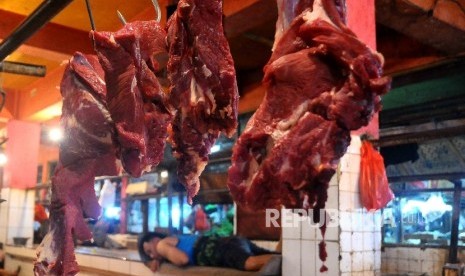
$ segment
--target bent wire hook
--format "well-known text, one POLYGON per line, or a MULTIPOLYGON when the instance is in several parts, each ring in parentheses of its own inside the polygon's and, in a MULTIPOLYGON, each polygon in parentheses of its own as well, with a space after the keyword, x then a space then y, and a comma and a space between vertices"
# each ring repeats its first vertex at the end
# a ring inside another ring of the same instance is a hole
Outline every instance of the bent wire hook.
MULTIPOLYGON (((159 23, 161 19, 161 10, 159 4, 157 0, 152 0, 152 3, 155 9, 156 16, 155 21, 159 23)), ((122 24, 125 25, 128 23, 122 14, 118 9, 117 11, 117 15, 122 24)), ((86 0, 87 3, 88 0, 86 0)))

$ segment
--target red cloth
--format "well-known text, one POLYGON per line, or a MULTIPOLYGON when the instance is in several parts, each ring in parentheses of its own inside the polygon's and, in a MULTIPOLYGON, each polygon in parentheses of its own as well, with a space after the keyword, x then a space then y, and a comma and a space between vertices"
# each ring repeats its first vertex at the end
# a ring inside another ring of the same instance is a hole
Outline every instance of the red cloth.
POLYGON ((48 217, 48 216, 45 209, 42 205, 38 204, 35 205, 34 217, 34 221, 37 221, 41 223, 49 218, 48 217))

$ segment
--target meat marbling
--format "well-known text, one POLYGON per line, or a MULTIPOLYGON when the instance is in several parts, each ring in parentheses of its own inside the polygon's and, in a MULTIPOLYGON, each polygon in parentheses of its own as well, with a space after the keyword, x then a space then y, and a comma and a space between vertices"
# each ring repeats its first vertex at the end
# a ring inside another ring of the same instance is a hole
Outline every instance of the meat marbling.
POLYGON ((168 135, 167 128, 172 119, 172 115, 167 98, 157 78, 156 74, 160 68, 157 58, 166 57, 165 30, 155 21, 137 21, 125 25, 122 29, 116 32, 91 32, 95 42, 95 48, 105 73, 105 78, 108 90, 107 97, 108 105, 111 116, 116 125, 118 142, 121 147, 119 155, 126 172, 133 176, 138 177, 144 172, 148 172, 162 160, 165 142, 168 135))
POLYGON ((167 24, 167 40, 169 48, 168 75, 170 83, 170 100, 177 112, 173 121, 170 136, 170 140, 173 147, 174 155, 178 161, 178 178, 185 186, 188 193, 188 200, 192 203, 192 197, 196 195, 199 189, 199 177, 208 161, 210 150, 221 132, 231 136, 237 129, 237 114, 238 94, 234 67, 228 43, 223 33, 222 18, 222 2, 218 0, 180 0, 177 9, 167 24))

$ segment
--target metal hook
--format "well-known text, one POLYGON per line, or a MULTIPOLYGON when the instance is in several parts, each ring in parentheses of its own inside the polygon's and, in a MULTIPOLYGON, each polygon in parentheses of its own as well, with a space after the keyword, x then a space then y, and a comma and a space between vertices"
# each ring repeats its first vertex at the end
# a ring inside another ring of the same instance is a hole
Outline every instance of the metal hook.
POLYGON ((159 4, 157 0, 152 0, 153 5, 155 9, 156 14, 156 18, 155 20, 159 23, 161 20, 161 10, 159 4))
POLYGON ((126 25, 127 23, 126 19, 124 17, 118 9, 117 11, 117 15, 120 21, 123 25, 126 25))
POLYGON ((91 27, 92 30, 95 31, 95 26, 92 12, 91 7, 89 1, 90 0, 85 0, 88 13, 90 21, 91 27))
MULTIPOLYGON (((153 5, 155 9, 156 15, 155 21, 159 23, 161 20, 161 10, 157 0, 152 0, 153 5)), ((124 26, 125 24, 126 26, 127 22, 126 20, 122 14, 118 9, 117 11, 117 15, 120 21, 124 26)), ((88 0, 86 0, 87 3, 88 0)))

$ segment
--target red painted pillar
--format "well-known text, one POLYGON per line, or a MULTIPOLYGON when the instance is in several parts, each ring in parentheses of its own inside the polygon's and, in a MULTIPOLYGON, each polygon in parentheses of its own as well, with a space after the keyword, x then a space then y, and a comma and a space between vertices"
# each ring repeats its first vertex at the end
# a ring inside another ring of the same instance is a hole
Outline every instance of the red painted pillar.
MULTIPOLYGON (((357 36, 361 40, 374 50, 376 50, 376 31, 375 8, 375 0, 346 0, 347 21, 347 25, 357 36)), ((377 112, 368 126, 353 132, 353 134, 359 135, 367 133, 375 138, 379 137, 379 131, 378 114, 377 112)))
POLYGON ((40 125, 37 123, 23 122, 25 121, 10 120, 7 125, 7 134, 8 140, 6 144, 6 153, 8 160, 5 166, 4 177, 4 186, 12 188, 23 189, 34 187, 37 181, 37 172, 40 138, 40 125))

